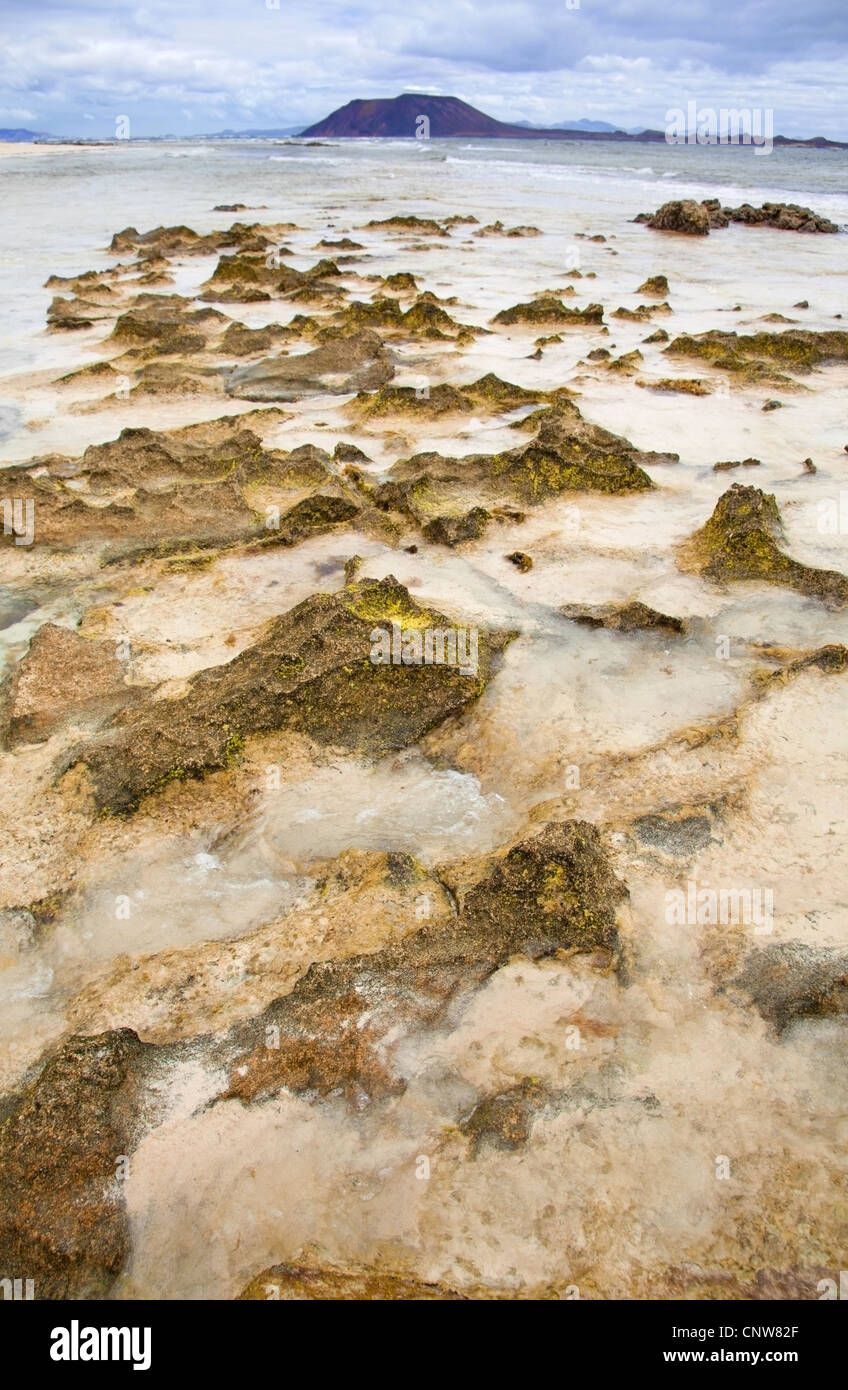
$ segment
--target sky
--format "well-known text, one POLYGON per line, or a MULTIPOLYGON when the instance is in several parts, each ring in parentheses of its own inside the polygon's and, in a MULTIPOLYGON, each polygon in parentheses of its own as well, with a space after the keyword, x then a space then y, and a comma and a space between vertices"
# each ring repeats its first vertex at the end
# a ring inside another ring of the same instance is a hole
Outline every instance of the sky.
POLYGON ((130 136, 209 134, 223 129, 284 128, 310 124, 354 97, 392 97, 406 90, 458 96, 500 119, 549 123, 585 118, 663 129, 667 111, 695 100, 700 108, 742 107, 772 109, 775 133, 848 139, 848 0, 621 0, 307 0, 148 0, 2 0, 0 7, 0 127, 24 127, 61 135, 114 137, 119 119, 128 119, 130 136))

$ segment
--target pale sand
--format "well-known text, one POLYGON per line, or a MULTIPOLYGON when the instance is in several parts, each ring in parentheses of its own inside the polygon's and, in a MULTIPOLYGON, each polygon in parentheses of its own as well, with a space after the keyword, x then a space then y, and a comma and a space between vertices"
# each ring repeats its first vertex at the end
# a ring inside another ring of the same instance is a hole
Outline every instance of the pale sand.
POLYGON ((65 143, 38 144, 28 142, 0 141, 0 158, 16 155, 31 156, 43 156, 50 153, 65 152, 84 149, 88 151, 99 151, 113 147, 109 144, 81 145, 69 142, 65 143))

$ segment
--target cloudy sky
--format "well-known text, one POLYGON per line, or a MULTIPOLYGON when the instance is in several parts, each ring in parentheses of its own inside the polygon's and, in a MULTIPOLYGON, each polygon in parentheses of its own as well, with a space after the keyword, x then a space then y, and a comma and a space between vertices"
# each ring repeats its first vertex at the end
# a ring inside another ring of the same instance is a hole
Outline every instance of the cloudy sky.
POLYGON ((640 0, 545 0, 229 0, 2 0, 0 25, 0 126, 23 126, 58 134, 114 136, 116 118, 129 115, 132 136, 291 126, 316 120, 353 97, 392 96, 407 90, 458 95, 502 119, 543 123, 584 117, 663 128, 666 111, 694 99, 703 107, 772 107, 776 133, 847 139, 848 2, 840 0, 640 0))

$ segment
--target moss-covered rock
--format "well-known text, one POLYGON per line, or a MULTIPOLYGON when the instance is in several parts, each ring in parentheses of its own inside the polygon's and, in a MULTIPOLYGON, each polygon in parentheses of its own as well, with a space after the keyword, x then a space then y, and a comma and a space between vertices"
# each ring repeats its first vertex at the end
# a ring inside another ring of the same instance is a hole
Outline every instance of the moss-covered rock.
MULTIPOLYGON (((266 450, 244 416, 231 416, 171 431, 127 429, 115 440, 89 447, 76 463, 55 455, 38 461, 37 477, 30 477, 31 465, 16 466, 12 476, 26 475, 38 518, 33 545, 52 549, 103 548, 104 557, 121 558, 147 553, 164 555, 185 548, 228 545, 261 533, 261 521, 248 500, 249 489, 258 484, 273 484, 280 488, 314 486, 327 479, 327 467, 280 451, 266 450), (76 485, 72 492, 65 483, 72 476, 76 485)), ((263 412, 284 420, 284 411, 263 412)))
POLYGON ((574 402, 558 394, 555 403, 536 413, 527 421, 539 430, 531 442, 496 455, 472 455, 457 459, 433 453, 417 454, 394 465, 387 482, 375 488, 374 499, 378 506, 404 512, 423 526, 436 517, 465 515, 472 503, 495 512, 505 503, 516 501, 539 503, 567 491, 592 491, 612 494, 641 491, 654 486, 641 464, 676 460, 676 456, 643 454, 626 440, 584 420, 574 402))
POLYGON ((290 546, 310 537, 325 533, 353 520, 361 510, 350 498, 337 494, 317 492, 299 501, 280 518, 279 526, 269 530, 263 539, 262 544, 290 546))
POLYGON ((682 335, 675 338, 666 350, 669 355, 700 359, 723 371, 739 374, 748 379, 787 380, 783 375, 775 375, 774 368, 781 367, 793 372, 804 374, 823 364, 848 360, 848 332, 840 330, 818 332, 800 329, 793 329, 778 333, 760 333, 745 335, 714 330, 698 335, 682 335))
POLYGON ((758 580, 791 588, 834 606, 841 606, 848 601, 848 578, 839 572, 814 569, 791 559, 777 545, 782 533, 782 524, 775 497, 756 488, 736 483, 720 498, 710 519, 685 545, 681 552, 684 567, 694 569, 709 579, 720 581, 758 580))
POLYGON ((386 386, 373 393, 361 392, 351 406, 355 412, 369 418, 385 415, 406 414, 437 417, 451 413, 468 414, 472 412, 507 412, 527 405, 560 398, 561 393, 527 389, 502 380, 492 372, 474 382, 457 387, 444 382, 426 388, 386 386))
POLYGON ((493 323, 506 325, 523 324, 545 324, 549 323, 567 326, 600 325, 603 321, 603 307, 599 304, 591 304, 582 309, 569 309, 555 295, 545 295, 528 302, 517 304, 496 314, 492 320, 493 323))
MULTIPOLYGON (((458 713, 481 694, 492 674, 494 659, 509 639, 506 634, 480 632, 473 670, 465 673, 457 651, 452 662, 413 664, 414 642, 405 647, 409 664, 372 660, 376 629, 392 635, 392 622, 414 632, 450 630, 452 625, 442 613, 418 605, 403 586, 390 577, 383 580, 363 580, 335 594, 316 594, 269 625, 264 636, 228 664, 200 672, 189 683, 185 696, 168 702, 147 701, 119 717, 102 734, 70 752, 63 765, 86 764, 97 810, 123 813, 134 808, 145 795, 173 781, 227 767, 250 735, 286 728, 306 733, 318 742, 375 754, 408 746, 449 715, 458 713)), ((450 656, 449 645, 440 654, 450 656)))

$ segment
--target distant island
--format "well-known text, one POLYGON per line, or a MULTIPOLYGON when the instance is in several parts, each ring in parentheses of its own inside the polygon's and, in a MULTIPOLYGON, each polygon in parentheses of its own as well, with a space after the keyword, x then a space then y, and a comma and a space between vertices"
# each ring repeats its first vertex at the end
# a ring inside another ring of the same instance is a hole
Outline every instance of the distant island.
MULTIPOLYGON (((666 130, 636 127, 625 130, 605 121, 582 118, 545 127, 526 121, 510 123, 495 119, 459 98, 407 92, 393 98, 355 99, 304 129, 297 125, 239 130, 228 129, 192 136, 165 135, 141 137, 150 140, 258 140, 344 138, 452 138, 589 141, 666 144, 666 130)), ((95 145, 121 143, 109 137, 63 136, 21 128, 0 130, 0 142, 95 145)), ((846 150, 848 144, 821 136, 802 138, 775 135, 771 141, 774 146, 846 150)))
MULTIPOLYGON (((394 98, 367 100, 353 100, 301 132, 303 138, 414 138, 421 128, 420 119, 425 116, 430 125, 426 133, 432 138, 472 138, 538 140, 621 141, 635 143, 666 143, 665 131, 650 129, 627 132, 600 122, 577 121, 572 129, 557 125, 547 128, 501 122, 456 97, 406 93, 394 98)), ((846 149, 848 144, 820 136, 810 139, 797 139, 776 135, 773 141, 774 145, 846 149)))

